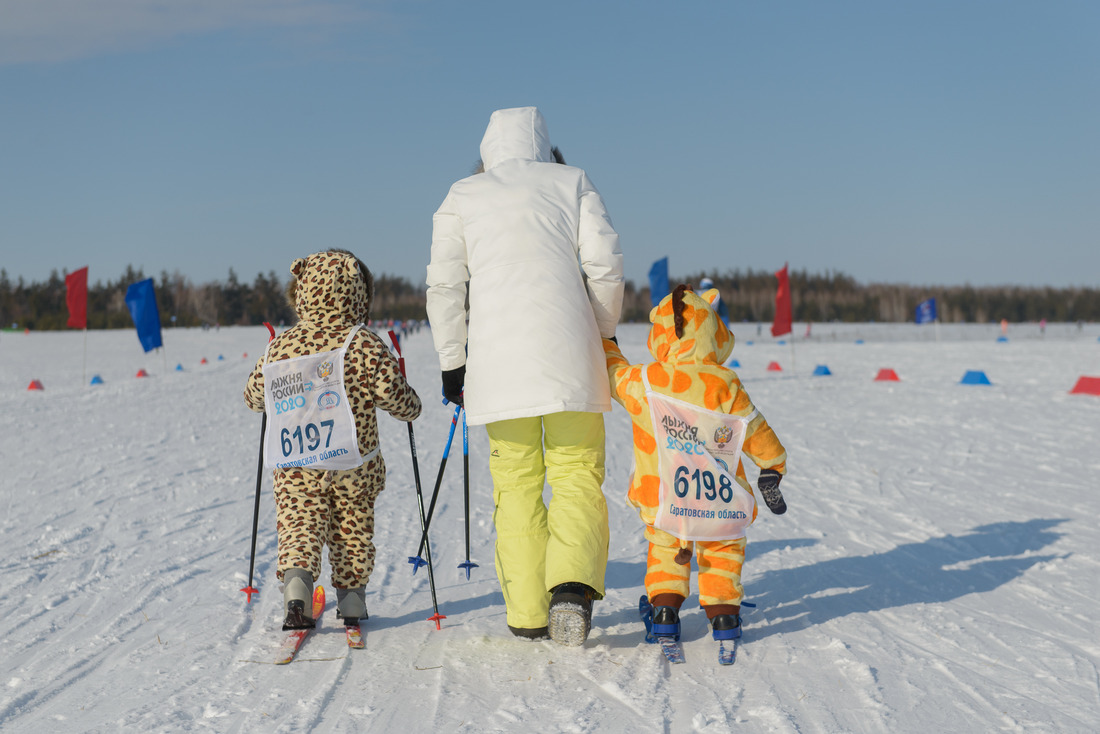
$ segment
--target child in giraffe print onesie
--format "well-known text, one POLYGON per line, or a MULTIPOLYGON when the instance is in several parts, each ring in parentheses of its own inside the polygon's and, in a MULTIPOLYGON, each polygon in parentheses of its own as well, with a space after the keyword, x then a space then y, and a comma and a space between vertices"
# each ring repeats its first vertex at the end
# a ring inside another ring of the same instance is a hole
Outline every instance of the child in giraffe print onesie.
POLYGON ((689 593, 690 564, 693 553, 697 557, 699 597, 717 640, 740 637, 741 572, 745 551, 745 529, 756 517, 756 503, 739 456, 742 452, 761 468, 759 487, 773 513, 786 511, 777 484, 786 471, 786 450, 750 399, 734 371, 723 366, 733 350, 733 336, 711 308, 716 289, 697 296, 687 285, 680 285, 652 311, 648 348, 656 361, 631 365, 613 340, 603 339, 612 397, 626 408, 632 420, 635 468, 629 484, 628 499, 638 510, 649 542, 645 588, 653 610, 653 633, 679 637, 679 610, 689 593))
POLYGON ((320 575, 322 548, 328 546, 338 613, 349 625, 366 618, 365 588, 374 567, 374 505, 385 484, 386 468, 380 449, 376 409, 381 408, 399 420, 412 421, 420 415, 421 401, 400 372, 397 360, 379 337, 365 327, 373 295, 373 275, 357 257, 343 250, 333 249, 293 261, 288 296, 299 318, 298 323, 272 340, 249 376, 243 397, 252 411, 268 413, 264 449, 265 465, 273 469, 277 517, 278 551, 277 577, 284 583, 284 629, 313 627, 309 611, 313 585, 320 575))

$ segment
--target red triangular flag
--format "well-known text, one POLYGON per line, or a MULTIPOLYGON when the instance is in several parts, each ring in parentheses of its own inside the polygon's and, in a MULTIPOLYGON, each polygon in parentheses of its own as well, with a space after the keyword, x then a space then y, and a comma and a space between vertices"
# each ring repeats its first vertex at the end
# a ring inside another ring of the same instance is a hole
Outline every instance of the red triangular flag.
POLYGON ((778 284, 776 296, 776 304, 774 321, 770 331, 774 338, 791 332, 791 298, 788 274, 788 266, 785 262, 784 267, 776 273, 778 284))
POLYGON ((66 283, 66 298, 69 314, 67 326, 71 328, 83 329, 87 327, 86 311, 87 307, 87 285, 88 267, 86 266, 67 275, 65 279, 66 283))

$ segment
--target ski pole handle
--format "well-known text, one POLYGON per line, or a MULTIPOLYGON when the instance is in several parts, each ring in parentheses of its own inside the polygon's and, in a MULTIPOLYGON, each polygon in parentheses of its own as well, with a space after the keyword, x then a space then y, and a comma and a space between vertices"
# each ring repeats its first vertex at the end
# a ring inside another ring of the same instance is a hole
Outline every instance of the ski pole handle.
POLYGON ((407 378, 404 359, 401 350, 398 338, 396 334, 393 330, 389 330, 388 334, 394 349, 397 355, 399 370, 401 372, 402 376, 407 378))

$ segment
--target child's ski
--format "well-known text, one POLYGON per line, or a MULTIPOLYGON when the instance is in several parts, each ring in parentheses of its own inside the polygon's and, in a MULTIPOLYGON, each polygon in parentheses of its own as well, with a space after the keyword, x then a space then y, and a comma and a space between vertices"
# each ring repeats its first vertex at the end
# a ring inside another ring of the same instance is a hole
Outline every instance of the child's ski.
POLYGON ((363 637, 361 629, 359 625, 346 625, 345 628, 347 644, 350 649, 361 649, 365 648, 365 641, 363 637))
MULTIPOLYGON (((280 665, 290 663, 293 659, 307 636, 315 628, 309 628, 289 631, 280 646, 274 663, 280 665)), ((320 620, 325 604, 325 594, 323 586, 317 586, 314 591, 312 602, 312 616, 315 621, 315 627, 320 624, 320 620)))
POLYGON ((677 664, 686 662, 682 644, 677 640, 671 637, 653 637, 652 630, 653 609, 647 597, 643 595, 639 602, 639 612, 646 629, 646 641, 659 643, 661 650, 665 657, 670 663, 677 664))
POLYGON ((656 639, 660 647, 662 652, 669 663, 680 664, 686 662, 683 646, 679 641, 666 637, 661 637, 656 639))
POLYGON ((718 662, 722 665, 733 665, 736 659, 737 645, 737 639, 729 640, 718 640, 718 662))

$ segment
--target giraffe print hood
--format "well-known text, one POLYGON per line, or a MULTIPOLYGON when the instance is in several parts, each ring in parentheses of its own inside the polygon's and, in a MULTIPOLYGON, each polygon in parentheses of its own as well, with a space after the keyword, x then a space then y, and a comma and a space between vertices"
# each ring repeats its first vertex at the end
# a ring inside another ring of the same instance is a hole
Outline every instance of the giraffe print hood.
POLYGON ((676 333, 676 317, 674 311, 674 293, 667 296, 650 312, 651 329, 647 344, 650 352, 658 362, 677 364, 699 364, 722 365, 731 356, 734 345, 733 335, 711 307, 719 295, 718 289, 711 289, 700 295, 688 290, 682 291, 682 335, 678 337, 676 333))

